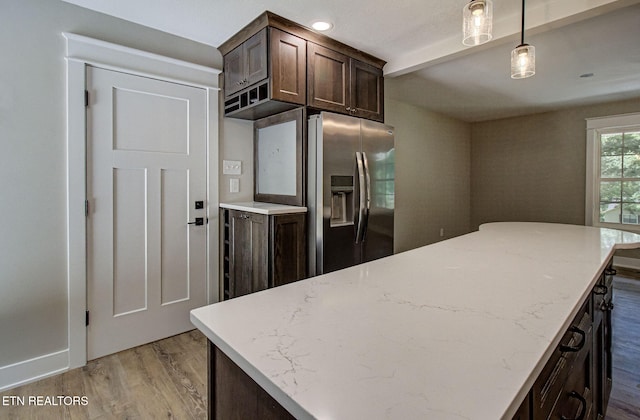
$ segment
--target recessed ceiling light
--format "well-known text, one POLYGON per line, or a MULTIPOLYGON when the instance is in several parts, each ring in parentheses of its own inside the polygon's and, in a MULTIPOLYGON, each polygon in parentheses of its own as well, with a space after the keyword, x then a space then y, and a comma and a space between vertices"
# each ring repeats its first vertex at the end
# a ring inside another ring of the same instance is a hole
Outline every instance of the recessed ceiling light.
POLYGON ((594 76, 594 73, 585 73, 578 76, 581 78, 589 78, 594 76))
POLYGON ((312 28, 318 31, 326 31, 332 28, 333 24, 330 23, 325 21, 317 21, 313 23, 312 24, 312 28))

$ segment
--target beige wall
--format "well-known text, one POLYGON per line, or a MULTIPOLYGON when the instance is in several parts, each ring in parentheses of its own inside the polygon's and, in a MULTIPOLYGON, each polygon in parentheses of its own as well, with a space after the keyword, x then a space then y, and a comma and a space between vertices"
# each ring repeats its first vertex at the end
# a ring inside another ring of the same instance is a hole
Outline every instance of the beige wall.
POLYGON ((0 69, 0 138, 3 149, 0 158, 0 303, 0 368, 68 348, 67 313, 66 218, 66 101, 65 44, 61 32, 71 32, 211 67, 221 68, 222 58, 216 49, 94 12, 56 0, 32 0, 24 1, 2 0, 0 10, 0 50, 3 54, 0 69))
POLYGON ((396 166, 395 239, 395 252, 400 252, 470 232, 470 124, 388 98, 385 102, 385 122, 395 127, 396 166), (440 237, 440 228, 444 228, 444 237, 440 237))
POLYGON ((584 224, 586 140, 585 118, 605 116, 640 111, 640 98, 630 100, 575 108, 566 110, 471 124, 471 226, 474 230, 482 223, 497 221, 533 221, 584 224))

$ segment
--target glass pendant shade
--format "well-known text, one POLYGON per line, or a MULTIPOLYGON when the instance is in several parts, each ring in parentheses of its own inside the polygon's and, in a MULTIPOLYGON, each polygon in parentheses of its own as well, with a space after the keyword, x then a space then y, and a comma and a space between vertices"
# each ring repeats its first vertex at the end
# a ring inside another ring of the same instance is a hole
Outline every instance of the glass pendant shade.
POLYGON ((527 44, 521 44, 511 51, 511 79, 520 79, 530 77, 535 74, 535 47, 527 44))
POLYGON ((492 0, 473 0, 464 6, 463 11, 463 44, 468 46, 479 45, 487 42, 492 39, 492 0))

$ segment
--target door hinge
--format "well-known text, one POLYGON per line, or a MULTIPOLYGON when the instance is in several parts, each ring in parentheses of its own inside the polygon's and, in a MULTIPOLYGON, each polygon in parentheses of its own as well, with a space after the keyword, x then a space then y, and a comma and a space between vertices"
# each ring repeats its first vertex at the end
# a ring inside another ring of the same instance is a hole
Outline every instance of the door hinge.
POLYGON ((89 326, 90 316, 90 314, 88 310, 85 313, 85 326, 89 326))
POLYGON ((84 96, 85 107, 88 107, 89 105, 89 91, 85 89, 84 96))
POLYGON ((85 217, 88 217, 89 215, 90 207, 89 200, 85 200, 85 217))

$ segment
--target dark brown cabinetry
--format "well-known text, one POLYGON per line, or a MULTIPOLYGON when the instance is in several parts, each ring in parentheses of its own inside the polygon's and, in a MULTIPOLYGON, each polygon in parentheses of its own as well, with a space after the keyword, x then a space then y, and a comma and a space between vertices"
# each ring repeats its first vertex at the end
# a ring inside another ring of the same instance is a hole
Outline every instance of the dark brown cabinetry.
POLYGON ((608 266, 600 277, 598 283, 593 289, 594 325, 594 339, 593 343, 594 363, 594 402, 596 417, 598 419, 604 419, 611 391, 612 383, 612 333, 611 312, 613 308, 612 299, 612 287, 613 277, 616 272, 611 266, 608 266))
POLYGON ((265 12, 218 48, 224 56, 225 116, 255 120, 291 109, 298 105, 304 105, 320 110, 328 110, 379 121, 384 119, 383 98, 383 71, 384 61, 269 12, 265 12))
POLYGON ((226 55, 224 61, 225 87, 225 98, 257 82, 267 78, 268 74, 267 69, 267 32, 265 28, 226 55))
POLYGON ((312 107, 379 121, 383 121, 383 104, 384 100, 383 87, 383 74, 381 69, 355 59, 334 50, 309 42, 307 66, 308 106, 312 107))
POLYGON ((221 209, 221 218, 223 230, 223 300, 229 299, 306 278, 306 213, 298 213, 269 215, 230 209, 221 209))
POLYGON ((231 210, 229 215, 230 231, 230 274, 228 292, 229 298, 237 297, 257 291, 266 289, 269 285, 268 270, 268 219, 266 215, 231 210))
POLYGON ((294 420, 295 418, 219 349, 208 340, 208 363, 209 367, 208 384, 208 418, 214 420, 243 419, 276 420, 294 420))
POLYGON ((306 84, 305 70, 306 62, 306 41, 276 28, 264 28, 224 56, 225 92, 225 115, 252 120, 294 108, 305 104, 306 84))

